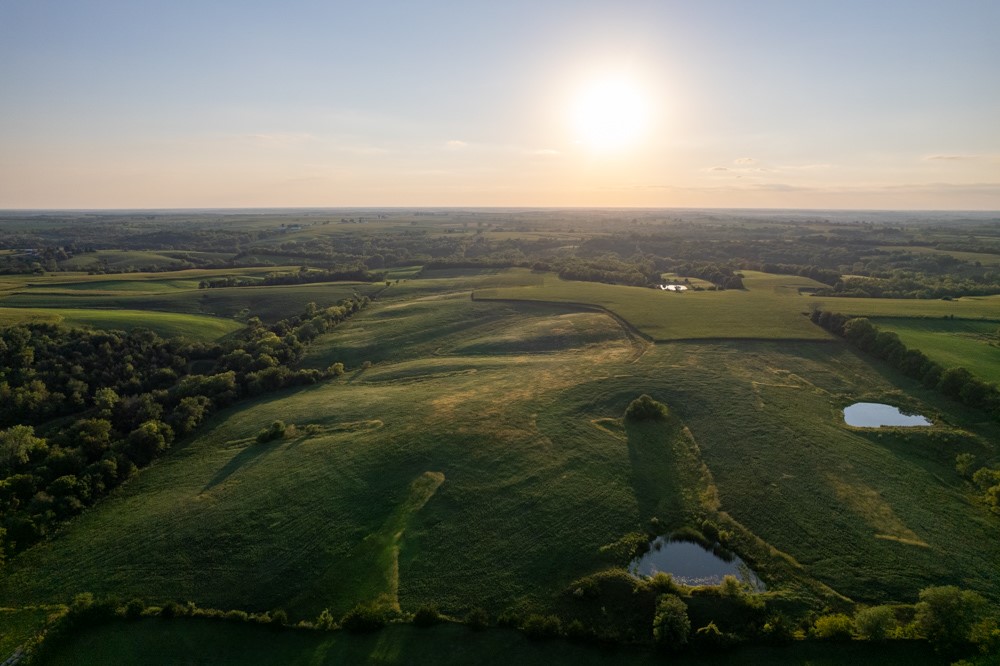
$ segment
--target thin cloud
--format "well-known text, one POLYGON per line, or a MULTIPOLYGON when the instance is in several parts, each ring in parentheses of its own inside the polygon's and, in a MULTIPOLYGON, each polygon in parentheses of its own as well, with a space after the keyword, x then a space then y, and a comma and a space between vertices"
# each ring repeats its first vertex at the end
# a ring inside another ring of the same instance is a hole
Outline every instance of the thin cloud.
POLYGON ((981 159, 979 155, 959 154, 938 154, 934 155, 931 155, 924 157, 924 161, 964 161, 981 159))
POLYGON ((756 158, 746 157, 738 158, 733 161, 734 164, 741 165, 745 165, 756 164, 757 162, 756 158))
POLYGON ((445 142, 445 150, 462 150, 468 147, 469 145, 467 142, 459 140, 449 140, 445 142))

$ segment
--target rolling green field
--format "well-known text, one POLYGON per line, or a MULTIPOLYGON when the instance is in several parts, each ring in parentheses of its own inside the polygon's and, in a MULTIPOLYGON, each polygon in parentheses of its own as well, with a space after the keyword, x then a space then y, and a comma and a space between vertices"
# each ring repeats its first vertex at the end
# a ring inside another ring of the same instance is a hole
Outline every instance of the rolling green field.
POLYGON ((802 341, 647 344, 629 337, 615 320, 599 313, 533 304, 494 303, 438 294, 432 298, 377 303, 330 335, 309 357, 314 366, 345 357, 375 361, 372 367, 315 387, 270 396, 217 415, 204 433, 156 463, 121 491, 9 565, 0 585, 0 604, 57 603, 82 590, 161 602, 172 599, 218 608, 285 609, 293 620, 314 617, 323 607, 342 613, 359 602, 378 601, 410 611, 429 602, 458 615, 476 604, 489 610, 575 608, 565 593, 584 575, 629 564, 623 536, 646 528, 655 516, 667 530, 702 514, 732 522, 738 549, 769 585, 768 597, 804 604, 841 600, 914 602, 919 588, 953 582, 997 598, 1000 581, 988 562, 1000 560, 1000 524, 982 507, 969 502, 967 486, 953 469, 956 451, 990 451, 996 434, 939 397, 871 366, 841 344, 802 341), (931 416, 937 425, 927 430, 872 432, 845 427, 839 409, 861 397, 886 400, 931 416), (657 432, 623 428, 619 419, 629 401, 645 391, 671 407, 676 419, 657 432), (277 417, 297 426, 283 441, 256 445, 254 434, 277 417))
POLYGON ((999 324, 995 322, 964 320, 944 320, 887 318, 872 320, 881 329, 896 332, 905 345, 922 351, 930 358, 945 367, 964 367, 988 382, 1000 383, 1000 350, 998 332, 999 324))
POLYGON ((510 299, 592 304, 605 308, 626 320, 645 335, 656 341, 735 338, 758 339, 795 339, 820 340, 829 339, 829 335, 809 322, 802 314, 805 304, 798 296, 799 289, 816 289, 824 286, 807 278, 772 275, 747 271, 745 280, 746 290, 708 291, 676 293, 653 289, 561 280, 553 274, 543 274, 541 284, 529 287, 484 289, 476 292, 476 299, 510 299))
MULTIPOLYGON (((50 538, 6 563, 0 577, 0 617, 24 636, 45 614, 22 608, 67 603, 80 591, 158 604, 171 600, 220 609, 285 610, 293 622, 371 602, 406 613, 429 603, 456 617, 480 606, 494 617, 505 610, 597 618, 603 601, 580 601, 573 593, 584 577, 628 566, 637 539, 712 519, 731 533, 729 545, 767 582, 766 602, 798 612, 863 603, 914 602, 922 587, 954 583, 1000 602, 1000 524, 954 469, 957 452, 995 458, 1000 427, 856 353, 802 316, 814 306, 847 313, 878 307, 880 325, 927 342, 949 335, 941 350, 956 349, 955 339, 995 332, 1000 298, 939 301, 820 299, 802 291, 823 286, 806 278, 745 272, 746 290, 681 293, 572 281, 522 268, 399 272, 399 283, 335 283, 198 290, 195 272, 62 279, 34 284, 17 277, 0 286, 0 323, 34 318, 115 329, 139 324, 163 334, 214 340, 241 327, 234 315, 276 319, 362 292, 378 299, 308 347, 300 366, 321 369, 342 361, 349 372, 338 379, 255 398, 214 415, 206 426, 50 538), (840 410, 857 399, 889 402, 932 418, 931 428, 872 430, 846 427, 840 410), (621 420, 628 403, 644 392, 667 405, 672 415, 664 424, 634 425, 621 420), (293 426, 279 441, 258 444, 255 434, 278 418, 293 426), (914 319, 915 314, 969 319, 914 319)), ((202 656, 244 654, 246 663, 329 663, 363 658, 388 663, 431 663, 444 641, 454 647, 456 662, 513 656, 528 663, 649 663, 648 653, 604 652, 560 642, 529 642, 519 633, 496 629, 477 634, 452 624, 425 631, 395 626, 374 636, 282 632, 231 624, 145 620, 87 632, 52 663, 129 663, 154 654, 173 664, 200 648, 202 656)), ((760 647, 739 653, 745 663, 840 663, 845 650, 857 650, 857 659, 917 661, 909 645, 886 657, 877 645, 840 647, 833 657, 821 646, 801 645, 784 652, 760 647)), ((956 352, 983 365, 994 347, 956 352)))
MULTIPOLYGON (((612 664, 626 666, 650 666, 664 663, 665 655, 646 650, 584 646, 560 640, 530 641, 517 631, 498 629, 476 632, 465 627, 446 624, 424 629, 396 624, 373 634, 357 635, 340 632, 329 634, 305 631, 274 631, 261 627, 192 620, 161 621, 153 619, 130 623, 118 623, 85 632, 56 653, 49 662, 54 666, 67 665, 139 664, 150 666, 192 663, 263 665, 270 664, 304 665, 377 663, 387 665, 439 666, 475 664, 490 665, 522 664, 526 666, 602 666, 612 664)), ((794 665, 831 666, 844 663, 913 666, 942 664, 941 659, 920 642, 901 642, 886 645, 840 644, 833 650, 828 644, 801 643, 780 647, 750 647, 719 653, 668 657, 671 664, 741 664, 767 666, 790 666, 794 665)))
POLYGON ((29 322, 59 323, 72 327, 131 330, 138 328, 148 328, 163 337, 179 336, 202 341, 214 341, 243 327, 242 323, 230 319, 194 314, 185 314, 136 310, 100 310, 96 309, 0 307, 0 326, 29 322))

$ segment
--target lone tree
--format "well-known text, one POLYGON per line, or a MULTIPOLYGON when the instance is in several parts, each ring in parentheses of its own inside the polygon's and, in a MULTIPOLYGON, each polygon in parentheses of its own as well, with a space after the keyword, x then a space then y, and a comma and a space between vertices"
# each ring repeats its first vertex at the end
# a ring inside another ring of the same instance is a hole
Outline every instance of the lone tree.
POLYGON ((642 394, 641 396, 630 403, 625 412, 625 419, 629 421, 662 420, 666 419, 668 414, 668 410, 666 406, 656 401, 647 394, 642 394))

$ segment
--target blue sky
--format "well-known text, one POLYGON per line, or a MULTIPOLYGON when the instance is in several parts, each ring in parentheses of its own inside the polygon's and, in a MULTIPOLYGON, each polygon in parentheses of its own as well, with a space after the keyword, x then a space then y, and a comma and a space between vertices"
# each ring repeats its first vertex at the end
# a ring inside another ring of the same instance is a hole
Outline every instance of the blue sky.
POLYGON ((283 206, 664 206, 1000 209, 1000 39, 1000 2, 982 0, 857 2, 816 0, 609 2, 184 2, 0 0, 0 208, 283 206), (609 148, 573 125, 583 91, 608 78, 626 82, 641 100, 644 121, 627 143, 609 148))

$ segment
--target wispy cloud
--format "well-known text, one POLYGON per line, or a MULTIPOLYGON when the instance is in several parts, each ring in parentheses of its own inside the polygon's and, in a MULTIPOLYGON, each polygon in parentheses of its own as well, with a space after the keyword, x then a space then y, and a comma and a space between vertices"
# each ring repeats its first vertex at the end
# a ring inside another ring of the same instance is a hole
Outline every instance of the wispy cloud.
POLYGON ((923 158, 924 161, 967 161, 980 159, 981 156, 977 155, 963 154, 936 154, 934 155, 930 155, 923 158))
POLYGON ((743 158, 738 158, 733 161, 734 164, 741 165, 747 165, 756 164, 758 161, 754 158, 748 157, 741 157, 743 158))
POLYGON ((445 142, 444 147, 447 150, 463 150, 469 147, 468 142, 453 139, 445 142))

